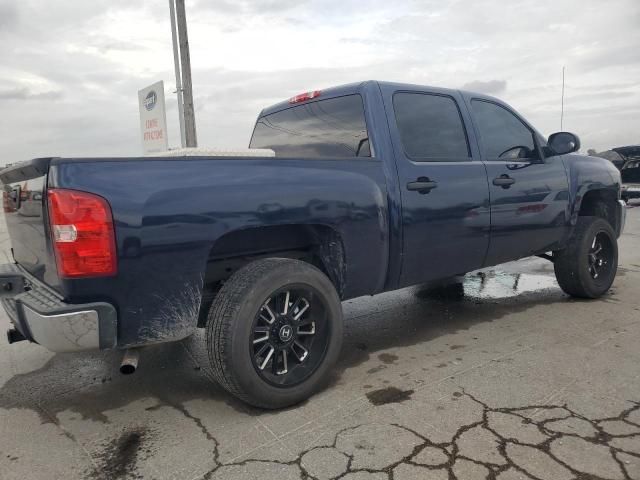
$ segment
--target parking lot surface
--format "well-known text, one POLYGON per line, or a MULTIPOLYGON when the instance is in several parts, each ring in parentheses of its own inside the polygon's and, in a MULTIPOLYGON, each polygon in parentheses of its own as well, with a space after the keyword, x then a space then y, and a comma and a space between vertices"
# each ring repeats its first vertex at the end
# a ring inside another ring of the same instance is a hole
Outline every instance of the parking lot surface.
MULTIPOLYGON (((341 358, 329 386, 299 407, 272 412, 250 408, 228 395, 209 378, 203 334, 178 343, 149 347, 141 352, 139 371, 130 377, 118 374, 121 353, 53 354, 34 344, 0 342, 0 479, 142 478, 147 479, 345 479, 349 480, 472 479, 640 479, 640 204, 629 206, 626 231, 620 240, 620 269, 612 291, 599 301, 569 299, 556 284, 551 263, 541 259, 526 259, 465 276, 463 297, 446 298, 415 288, 344 302, 346 338, 341 358)), ((2 261, 8 261, 5 220, 0 217, 2 261)), ((9 323, 4 311, 0 315, 0 328, 4 331, 9 323)))

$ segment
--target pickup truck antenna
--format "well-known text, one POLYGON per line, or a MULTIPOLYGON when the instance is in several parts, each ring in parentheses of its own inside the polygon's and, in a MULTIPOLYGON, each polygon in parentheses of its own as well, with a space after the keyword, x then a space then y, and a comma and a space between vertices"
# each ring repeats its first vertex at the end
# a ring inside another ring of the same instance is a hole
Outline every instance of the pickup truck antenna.
POLYGON ((169 0, 173 46, 176 81, 176 85, 181 136, 181 143, 182 147, 197 147, 197 140, 192 90, 190 57, 187 30, 185 7, 185 0, 169 0))
POLYGON ((561 123, 560 127, 560 131, 563 131, 563 126, 564 106, 565 82, 565 66, 563 66, 562 69, 562 85, 561 106, 561 116, 560 123, 561 123))

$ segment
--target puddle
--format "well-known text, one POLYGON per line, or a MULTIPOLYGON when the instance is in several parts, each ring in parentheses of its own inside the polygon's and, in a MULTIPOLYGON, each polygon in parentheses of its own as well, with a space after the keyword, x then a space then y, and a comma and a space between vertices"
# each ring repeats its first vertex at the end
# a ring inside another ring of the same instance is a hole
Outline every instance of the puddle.
POLYGON ((414 393, 414 390, 401 390, 395 387, 388 387, 381 389, 365 393, 371 404, 378 406, 393 403, 400 403, 410 399, 412 394, 414 393))
POLYGON ((97 479, 108 478, 122 478, 126 477, 141 478, 136 471, 136 462, 139 452, 147 434, 146 429, 135 429, 133 430, 124 432, 117 438, 106 444, 102 453, 98 455, 98 459, 101 464, 101 468, 97 470, 92 477, 97 479))
POLYGON ((387 353, 383 353, 379 355, 378 354, 379 361, 380 360, 385 364, 393 364, 397 361, 399 357, 396 355, 387 353))
POLYGON ((524 293, 528 293, 553 289, 560 289, 554 276, 523 273, 510 273, 492 270, 487 272, 483 271, 465 276, 463 284, 464 286, 464 292, 466 296, 484 299, 497 299, 513 297, 524 293))

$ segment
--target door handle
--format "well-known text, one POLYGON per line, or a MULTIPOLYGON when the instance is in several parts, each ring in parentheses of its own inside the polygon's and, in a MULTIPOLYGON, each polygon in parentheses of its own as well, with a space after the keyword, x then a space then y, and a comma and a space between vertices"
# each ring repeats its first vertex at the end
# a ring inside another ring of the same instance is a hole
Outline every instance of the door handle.
POLYGON ((416 181, 408 182, 407 185, 407 189, 411 191, 417 191, 422 194, 428 194, 432 189, 437 188, 437 182, 431 180, 427 177, 419 177, 416 181))
POLYGON ((505 174, 503 174, 498 177, 494 178, 492 183, 496 186, 500 186, 505 189, 509 188, 509 187, 515 183, 515 179, 512 178, 505 174))

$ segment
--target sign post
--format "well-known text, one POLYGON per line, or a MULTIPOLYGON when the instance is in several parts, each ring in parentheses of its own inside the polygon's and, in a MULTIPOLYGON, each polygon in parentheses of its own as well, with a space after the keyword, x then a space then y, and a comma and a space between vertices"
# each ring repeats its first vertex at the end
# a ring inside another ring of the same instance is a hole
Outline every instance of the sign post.
POLYGON ((143 150, 144 154, 156 153, 168 150, 168 145, 165 104, 164 91, 164 85, 162 80, 139 91, 138 94, 140 117, 140 122, 143 150))

